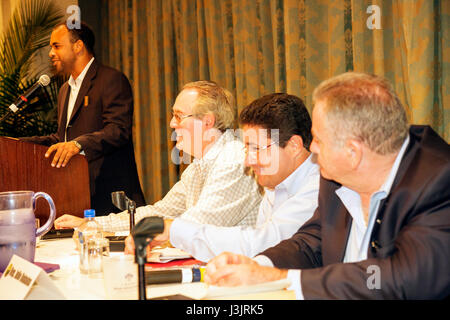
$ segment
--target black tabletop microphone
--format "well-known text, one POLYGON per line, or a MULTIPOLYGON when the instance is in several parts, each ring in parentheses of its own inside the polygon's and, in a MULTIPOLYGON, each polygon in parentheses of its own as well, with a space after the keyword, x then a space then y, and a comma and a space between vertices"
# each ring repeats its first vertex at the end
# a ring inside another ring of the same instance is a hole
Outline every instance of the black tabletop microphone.
POLYGON ((147 255, 146 250, 148 245, 153 239, 156 235, 162 233, 164 230, 164 220, 160 217, 153 216, 144 218, 137 223, 131 231, 131 234, 133 238, 135 247, 135 260, 138 265, 139 298, 141 300, 146 300, 146 287, 145 268, 145 264, 147 260, 147 255))

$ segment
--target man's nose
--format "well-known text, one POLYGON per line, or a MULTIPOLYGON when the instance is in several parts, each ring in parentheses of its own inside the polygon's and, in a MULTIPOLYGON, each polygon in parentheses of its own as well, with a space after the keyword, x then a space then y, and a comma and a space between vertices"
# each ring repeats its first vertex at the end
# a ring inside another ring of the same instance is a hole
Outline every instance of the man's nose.
POLYGON ((174 129, 178 127, 178 123, 173 115, 172 117, 169 124, 172 129, 174 129))

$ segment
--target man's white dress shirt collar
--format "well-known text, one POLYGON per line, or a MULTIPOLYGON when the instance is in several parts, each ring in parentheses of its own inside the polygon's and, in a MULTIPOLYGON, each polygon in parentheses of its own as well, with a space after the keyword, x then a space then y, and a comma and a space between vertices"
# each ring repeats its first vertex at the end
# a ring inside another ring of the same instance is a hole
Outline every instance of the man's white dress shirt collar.
POLYGON ((71 74, 68 81, 68 83, 71 87, 72 88, 80 88, 86 74, 88 70, 95 58, 93 57, 92 57, 83 70, 78 76, 75 80, 71 74))
MULTIPOLYGON (((71 117, 75 104, 80 89, 85 76, 89 68, 94 60, 94 56, 87 64, 83 70, 75 80, 71 75, 68 81, 68 83, 70 87, 70 94, 69 98, 67 114, 66 127, 66 129, 69 124, 69 119, 70 121, 71 117)), ((65 140, 67 140, 67 130, 66 132, 66 136, 65 140)))
POLYGON ((389 194, 396 175, 407 146, 409 142, 409 134, 403 144, 385 181, 377 192, 373 193, 371 197, 369 209, 368 224, 366 225, 362 208, 360 196, 358 193, 344 186, 343 186, 335 191, 352 217, 352 224, 348 240, 345 254, 343 262, 355 262, 367 259, 367 254, 372 230, 381 200, 385 199, 389 194))
POLYGON ((310 172, 312 166, 316 166, 312 162, 312 155, 308 155, 310 156, 299 166, 286 178, 273 189, 265 188, 265 191, 267 199, 272 206, 272 211, 276 210, 280 204, 284 203, 287 199, 293 196, 297 193, 299 188, 298 186, 304 184, 304 179, 310 172))

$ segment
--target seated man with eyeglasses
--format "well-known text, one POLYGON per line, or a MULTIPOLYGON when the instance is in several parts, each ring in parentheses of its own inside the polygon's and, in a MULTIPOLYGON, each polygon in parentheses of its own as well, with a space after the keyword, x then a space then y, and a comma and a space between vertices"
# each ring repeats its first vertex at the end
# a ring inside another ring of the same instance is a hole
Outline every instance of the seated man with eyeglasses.
MULTIPOLYGON (((177 97, 173 107, 173 116, 170 123, 176 134, 176 147, 185 153, 193 156, 194 160, 183 172, 180 179, 166 195, 163 199, 152 205, 143 206, 136 209, 135 222, 147 216, 160 216, 166 219, 165 224, 169 223, 173 218, 181 217, 185 220, 194 223, 208 224, 220 226, 254 226, 262 196, 257 183, 254 178, 245 172, 245 149, 243 144, 234 134, 232 129, 236 108, 233 97, 229 91, 210 81, 197 81, 185 85, 177 97)), ((129 217, 127 211, 94 219, 102 225, 104 231, 112 232, 129 230, 129 217)), ((55 221, 55 228, 73 228, 79 226, 83 220, 70 215, 64 215, 55 221)))
MULTIPOLYGON (((318 204, 320 173, 318 165, 313 163, 309 148, 312 139, 311 130, 311 119, 301 99, 295 96, 283 93, 275 93, 263 97, 254 101, 241 112, 240 121, 243 126, 243 138, 247 152, 245 164, 252 169, 260 185, 265 187, 265 194, 259 208, 258 218, 255 226, 221 226, 196 223, 181 216, 166 225, 165 232, 155 238, 150 247, 156 246, 168 240, 176 247, 189 253, 199 260, 206 261, 225 251, 243 254, 247 256, 253 256, 264 250, 277 244, 281 241, 290 237, 312 216, 318 204)), ((127 245, 126 252, 131 254, 134 250, 131 240, 127 245)))

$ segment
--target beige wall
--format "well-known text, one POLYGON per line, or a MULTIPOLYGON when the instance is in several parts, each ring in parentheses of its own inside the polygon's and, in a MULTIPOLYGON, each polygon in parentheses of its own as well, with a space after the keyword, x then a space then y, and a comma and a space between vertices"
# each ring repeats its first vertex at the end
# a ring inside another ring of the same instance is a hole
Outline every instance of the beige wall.
MULTIPOLYGON (((21 0, 1 0, 0 3, 0 33, 2 32, 4 27, 8 24, 9 18, 13 11, 15 7, 15 5, 21 0)), ((54 0, 54 1, 58 7, 59 7, 65 12, 67 7, 70 5, 78 5, 78 0, 54 0)))

